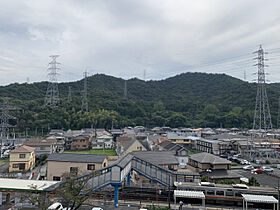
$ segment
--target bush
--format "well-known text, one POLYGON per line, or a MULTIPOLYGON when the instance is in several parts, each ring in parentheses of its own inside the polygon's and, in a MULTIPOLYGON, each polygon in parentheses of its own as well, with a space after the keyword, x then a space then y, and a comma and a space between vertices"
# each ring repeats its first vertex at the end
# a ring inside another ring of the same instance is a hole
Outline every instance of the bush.
POLYGON ((233 166, 237 166, 239 165, 235 162, 232 162, 231 165, 233 166))
POLYGON ((202 176, 201 178, 201 182, 206 182, 207 180, 207 176, 202 176))
POLYGON ((236 184, 236 181, 234 180, 222 180, 220 181, 216 182, 219 184, 236 184))
POLYGON ((266 164, 270 164, 272 163, 268 160, 266 160, 265 162, 266 164))
POLYGON ((256 179, 255 177, 250 177, 249 180, 249 186, 260 186, 260 184, 256 179))

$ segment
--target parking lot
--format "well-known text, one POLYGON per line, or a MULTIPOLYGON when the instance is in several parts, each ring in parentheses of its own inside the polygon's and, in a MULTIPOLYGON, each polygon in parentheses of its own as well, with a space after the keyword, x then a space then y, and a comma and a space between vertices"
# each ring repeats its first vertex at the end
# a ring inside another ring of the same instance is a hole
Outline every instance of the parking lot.
MULTIPOLYGON (((258 174, 251 173, 251 171, 247 171, 240 169, 234 171, 236 172, 244 177, 249 178, 251 177, 255 177, 260 184, 265 187, 272 187, 277 188, 278 186, 278 180, 279 178, 270 175, 266 173, 258 174)), ((275 170, 274 174, 279 173, 279 170, 275 170)))

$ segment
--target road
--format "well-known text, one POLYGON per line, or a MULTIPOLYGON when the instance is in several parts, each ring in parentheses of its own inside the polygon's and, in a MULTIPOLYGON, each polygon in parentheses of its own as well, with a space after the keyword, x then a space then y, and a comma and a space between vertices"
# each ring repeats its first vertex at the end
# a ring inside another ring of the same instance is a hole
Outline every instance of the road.
POLYGON ((269 175, 265 173, 261 174, 253 174, 249 171, 244 171, 246 170, 239 169, 234 171, 241 175, 247 178, 254 177, 255 177, 260 184, 265 187, 272 187, 277 188, 278 186, 278 178, 274 176, 269 175))

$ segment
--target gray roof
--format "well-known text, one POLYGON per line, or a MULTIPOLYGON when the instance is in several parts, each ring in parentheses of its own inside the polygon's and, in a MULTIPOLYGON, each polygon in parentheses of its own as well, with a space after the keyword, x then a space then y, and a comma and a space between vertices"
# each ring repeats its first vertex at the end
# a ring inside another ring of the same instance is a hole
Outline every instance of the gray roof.
POLYGON ((102 154, 81 154, 63 153, 53 153, 48 156, 47 161, 51 161, 66 162, 73 162, 90 163, 102 163, 106 157, 106 155, 102 154))
POLYGON ((134 137, 124 149, 125 152, 128 148, 129 149, 137 140, 146 150, 150 150, 150 148, 148 142, 145 140, 138 140, 134 137))
POLYGON ((211 172, 211 173, 204 171, 200 173, 200 175, 204 175, 207 176, 212 179, 238 179, 242 177, 240 174, 234 172, 234 171, 223 169, 217 169, 212 171, 211 172))
POLYGON ((197 153, 199 154, 194 154, 190 156, 190 159, 194 160, 201 163, 205 163, 218 164, 231 164, 231 161, 228 160, 224 158, 219 157, 209 153, 197 153))
POLYGON ((156 165, 169 165, 178 164, 178 161, 172 151, 135 151, 137 152, 132 152, 131 154, 138 158, 142 159, 148 162, 154 163, 156 165))

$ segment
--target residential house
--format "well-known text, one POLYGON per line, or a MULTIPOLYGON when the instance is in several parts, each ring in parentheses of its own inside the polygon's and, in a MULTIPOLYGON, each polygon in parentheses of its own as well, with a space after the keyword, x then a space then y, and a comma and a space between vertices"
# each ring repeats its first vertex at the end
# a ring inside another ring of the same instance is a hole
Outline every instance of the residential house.
POLYGON ((110 149, 114 148, 113 136, 112 135, 108 133, 109 134, 100 134, 96 136, 95 140, 92 141, 92 149, 110 149))
POLYGON ((11 151, 10 150, 9 168, 9 172, 23 171, 27 171, 31 169, 34 166, 35 162, 35 148, 24 145, 22 146, 17 148, 11 151))
POLYGON ((35 148, 35 152, 37 157, 38 157, 45 154, 51 154, 56 152, 57 148, 56 143, 57 141, 54 139, 31 139, 25 142, 24 141, 24 145, 35 148))
POLYGON ((170 170, 177 170, 179 165, 179 163, 172 151, 135 151, 131 153, 136 157, 143 160, 150 162, 154 164, 170 170))
POLYGON ((102 154, 98 155, 94 154, 80 154, 60 153, 55 153, 48 156, 47 161, 47 180, 59 181, 62 180, 63 174, 67 173, 84 174, 88 173, 92 171, 100 169, 104 167, 108 166, 108 161, 106 157, 106 155, 102 154))
POLYGON ((185 168, 185 167, 188 162, 188 154, 189 150, 188 146, 185 146, 185 144, 177 144, 170 142, 166 141, 159 144, 160 150, 165 151, 169 151, 173 152, 173 153, 177 159, 179 163, 179 167, 181 168, 185 168))
POLYGON ((89 150, 90 148, 89 137, 87 136, 80 136, 82 135, 75 137, 72 142, 71 145, 71 150, 89 150))
POLYGON ((71 145, 73 141, 74 138, 78 136, 82 133, 82 130, 67 130, 65 134, 64 133, 65 141, 65 145, 64 143, 65 150, 71 150, 71 145))
POLYGON ((200 137, 190 136, 186 136, 183 134, 181 134, 169 132, 168 134, 167 132, 167 136, 168 140, 172 141, 173 143, 184 144, 188 145, 191 149, 195 143, 196 140, 200 139, 200 137))
POLYGON ((202 176, 206 176, 209 180, 207 181, 216 182, 223 180, 233 180, 238 183, 240 182, 240 175, 236 173, 231 171, 231 161, 229 161, 223 158, 221 158, 212 154, 203 152, 204 153, 200 153, 196 154, 190 156, 189 159, 187 167, 188 168, 196 172, 199 172, 202 176))
POLYGON ((121 144, 121 148, 116 152, 120 152, 116 154, 119 154, 117 155, 123 156, 131 152, 136 151, 148 151, 150 150, 148 142, 146 140, 144 141, 137 140, 136 138, 133 138, 124 148, 121 144))

